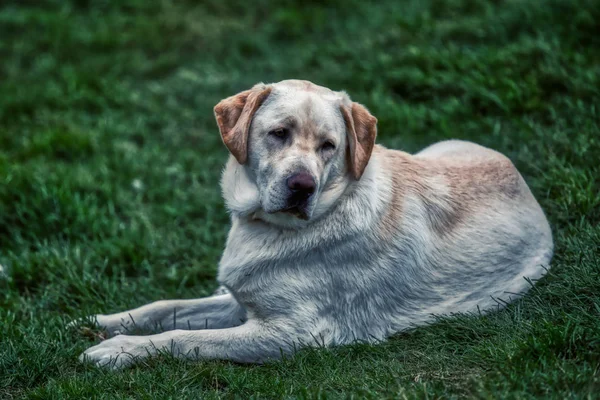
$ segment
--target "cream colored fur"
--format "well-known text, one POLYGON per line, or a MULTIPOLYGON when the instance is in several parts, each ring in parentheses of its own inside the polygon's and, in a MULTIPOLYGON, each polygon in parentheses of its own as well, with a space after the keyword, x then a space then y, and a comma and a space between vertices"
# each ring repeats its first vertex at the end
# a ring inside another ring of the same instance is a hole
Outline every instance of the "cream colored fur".
MULTIPOLYGON (((414 155, 376 145, 359 180, 351 172, 350 160, 352 147, 347 118, 353 118, 357 131, 364 125, 363 147, 368 154, 369 125, 376 122, 362 106, 352 103, 345 93, 331 91, 304 81, 285 81, 270 85, 260 85, 251 90, 271 91, 251 117, 251 126, 235 128, 248 134, 247 158, 242 165, 231 155, 222 175, 223 196, 231 215, 231 228, 219 267, 218 280, 223 286, 218 295, 203 299, 160 301, 123 313, 95 316, 97 322, 115 336, 86 350, 82 357, 99 365, 120 367, 162 351, 190 359, 225 359, 246 363, 276 359, 305 345, 343 345, 356 341, 377 342, 414 326, 431 322, 433 316, 494 310, 529 290, 528 278, 535 282, 548 269, 553 249, 551 230, 543 212, 521 176, 506 156, 470 142, 454 141, 439 142, 414 155), (318 187, 308 206, 308 219, 301 219, 282 211, 286 197, 285 178, 298 169, 310 171, 318 187), (291 123, 289 142, 279 143, 267 133, 284 123, 291 123), (134 326, 168 331, 148 336, 130 336, 126 333, 134 326), (335 142, 335 153, 325 153, 320 146, 324 139, 335 142)), ((241 107, 246 96, 220 105, 241 107)), ((236 141, 232 133, 227 143, 236 141)))

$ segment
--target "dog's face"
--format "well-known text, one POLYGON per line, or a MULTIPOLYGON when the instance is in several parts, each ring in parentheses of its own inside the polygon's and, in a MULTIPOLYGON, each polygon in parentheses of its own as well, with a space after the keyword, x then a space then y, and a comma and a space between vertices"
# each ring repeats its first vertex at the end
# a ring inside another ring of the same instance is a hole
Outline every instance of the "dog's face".
POLYGON ((270 85, 257 85, 252 89, 222 101, 214 108, 223 140, 239 164, 244 166, 248 177, 257 186, 259 209, 255 211, 258 217, 279 225, 301 226, 323 214, 332 206, 352 180, 360 178, 368 162, 376 134, 376 119, 369 114, 364 107, 350 101, 345 93, 332 91, 305 81, 292 80, 270 85))
POLYGON ((248 165, 261 193, 262 208, 265 213, 270 214, 281 212, 288 213, 300 219, 309 220, 312 216, 321 194, 328 186, 345 184, 347 168, 345 164, 346 134, 345 122, 339 109, 339 97, 332 93, 319 94, 305 90, 296 90, 286 85, 283 90, 276 86, 254 116, 249 133, 248 146, 248 165))

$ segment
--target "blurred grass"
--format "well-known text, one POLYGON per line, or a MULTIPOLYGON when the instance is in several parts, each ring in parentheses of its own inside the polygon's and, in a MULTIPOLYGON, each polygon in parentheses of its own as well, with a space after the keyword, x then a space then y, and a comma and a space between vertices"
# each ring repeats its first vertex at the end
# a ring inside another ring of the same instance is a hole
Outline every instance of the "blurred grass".
POLYGON ((0 398, 213 398, 217 397, 372 398, 595 398, 600 391, 600 117, 600 3, 594 0, 418 0, 367 2, 351 1, 169 1, 4 1, 0 6, 0 258, 9 278, 0 278, 0 398), (216 362, 193 364, 162 358, 123 372, 109 373, 78 364, 76 357, 91 341, 63 328, 74 317, 105 311, 115 312, 161 298, 206 296, 215 286, 214 275, 229 224, 217 183, 226 154, 213 121, 212 106, 221 99, 261 81, 270 82, 288 78, 308 79, 332 88, 347 90, 354 99, 367 105, 379 120, 379 142, 410 152, 447 137, 472 140, 506 153, 518 166, 553 223, 557 250, 550 274, 523 299, 502 312, 481 318, 460 316, 399 336, 382 345, 304 351, 284 362, 258 367, 216 362))

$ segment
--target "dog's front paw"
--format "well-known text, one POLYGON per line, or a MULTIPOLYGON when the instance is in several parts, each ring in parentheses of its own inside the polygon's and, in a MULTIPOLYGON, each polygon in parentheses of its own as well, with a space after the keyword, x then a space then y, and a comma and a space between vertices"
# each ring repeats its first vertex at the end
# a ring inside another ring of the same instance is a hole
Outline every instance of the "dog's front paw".
POLYGON ((145 358, 152 354, 155 350, 150 342, 144 339, 144 337, 134 336, 118 335, 87 349, 79 358, 81 362, 90 362, 97 366, 112 369, 118 369, 126 367, 141 359, 145 358))

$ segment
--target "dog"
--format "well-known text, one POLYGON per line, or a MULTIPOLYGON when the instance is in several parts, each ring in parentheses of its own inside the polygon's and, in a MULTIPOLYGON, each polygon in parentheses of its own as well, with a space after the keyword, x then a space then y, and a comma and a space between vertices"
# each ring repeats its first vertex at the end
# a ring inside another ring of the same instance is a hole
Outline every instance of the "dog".
POLYGON ((279 358, 305 346, 338 346, 358 341, 371 343, 381 341, 399 332, 434 321, 437 315, 493 311, 523 293, 548 270, 553 251, 552 233, 544 213, 520 174, 508 158, 493 150, 465 141, 453 140, 436 143, 413 155, 376 145, 377 121, 364 106, 350 100, 349 96, 306 81, 288 80, 272 84, 261 84, 219 102, 214 109, 219 131, 230 156, 222 175, 222 192, 231 217, 231 227, 219 266, 218 279, 221 286, 215 295, 203 299, 159 301, 122 313, 92 316, 94 321, 113 337, 85 350, 80 359, 117 369, 158 353, 169 353, 179 358, 229 360, 240 363, 260 363, 279 358), (167 331, 147 336, 128 335, 134 327, 163 329, 167 331))

